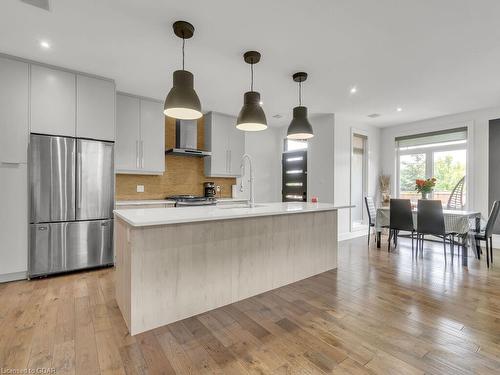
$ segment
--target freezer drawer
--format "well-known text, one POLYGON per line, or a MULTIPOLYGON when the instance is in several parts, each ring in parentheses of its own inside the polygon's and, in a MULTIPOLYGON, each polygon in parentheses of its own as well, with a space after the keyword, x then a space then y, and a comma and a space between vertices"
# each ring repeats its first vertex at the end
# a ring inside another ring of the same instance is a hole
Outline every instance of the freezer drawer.
POLYGON ((77 165, 76 188, 76 220, 85 220, 108 219, 113 217, 114 193, 114 144, 110 142, 105 142, 81 139, 77 139, 77 165))
POLYGON ((75 219, 75 148, 76 144, 74 139, 70 138, 31 134, 30 141, 30 191, 31 201, 30 208, 31 214, 30 223, 64 221, 70 221, 75 219))
POLYGON ((30 230, 30 245, 29 272, 30 276, 37 276, 104 265, 113 264, 113 248, 112 243, 113 233, 113 220, 98 220, 94 221, 68 222, 44 224, 32 224, 30 230))

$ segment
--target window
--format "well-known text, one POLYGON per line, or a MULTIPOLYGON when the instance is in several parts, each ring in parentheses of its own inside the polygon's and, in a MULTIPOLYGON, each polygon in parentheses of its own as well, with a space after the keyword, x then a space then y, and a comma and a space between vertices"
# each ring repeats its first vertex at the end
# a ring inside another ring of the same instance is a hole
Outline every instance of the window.
POLYGON ((307 150, 308 145, 307 140, 306 140, 305 140, 285 139, 285 145, 284 150, 285 152, 303 150, 307 150))
POLYGON ((307 141, 301 140, 285 139, 284 146, 284 152, 282 156, 282 198, 283 202, 294 201, 307 201, 307 148, 308 144, 307 141))
POLYGON ((399 198, 419 199, 419 194, 415 192, 415 180, 433 177, 437 179, 435 188, 431 198, 441 200, 443 205, 447 205, 449 198, 455 187, 465 175, 467 163, 467 128, 459 128, 450 130, 396 138, 396 142, 398 177, 397 181, 398 187, 398 194, 399 198))

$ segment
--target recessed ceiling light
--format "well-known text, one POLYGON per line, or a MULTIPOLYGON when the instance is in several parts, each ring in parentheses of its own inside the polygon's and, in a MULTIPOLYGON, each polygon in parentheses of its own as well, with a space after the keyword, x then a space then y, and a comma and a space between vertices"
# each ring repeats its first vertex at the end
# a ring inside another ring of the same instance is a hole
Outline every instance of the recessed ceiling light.
POLYGON ((44 40, 42 41, 40 41, 40 46, 45 49, 49 49, 51 46, 49 42, 44 40))
POLYGON ((401 112, 403 109, 400 107, 399 106, 396 110, 398 111, 396 112, 401 112))
POLYGON ((271 117, 278 119, 279 119, 283 117, 281 114, 276 114, 271 117))
POLYGON ((353 94, 357 93, 357 88, 358 87, 354 86, 350 89, 350 93, 353 94))
POLYGON ((259 101, 259 105, 263 106, 261 105, 263 105, 263 101, 259 101))
POLYGON ((376 118, 381 116, 381 114, 375 113, 367 115, 367 116, 371 118, 376 118))

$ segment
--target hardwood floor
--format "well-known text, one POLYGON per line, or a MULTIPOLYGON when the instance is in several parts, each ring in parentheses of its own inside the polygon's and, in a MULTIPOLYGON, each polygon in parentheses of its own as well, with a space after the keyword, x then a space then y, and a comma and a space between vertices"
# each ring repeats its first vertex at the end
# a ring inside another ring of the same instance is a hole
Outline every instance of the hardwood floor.
POLYGON ((440 243, 433 250, 428 244, 423 259, 412 260, 409 241, 400 240, 399 249, 393 253, 366 247, 366 237, 339 243, 339 268, 279 289, 133 337, 129 336, 114 298, 113 269, 100 270, 38 280, 0 284, 0 374, 7 369, 54 368, 56 374, 318 374, 328 373, 349 374, 500 374, 500 256, 495 267, 488 270, 485 263, 471 258, 469 269, 462 268, 457 257, 445 267, 440 243))

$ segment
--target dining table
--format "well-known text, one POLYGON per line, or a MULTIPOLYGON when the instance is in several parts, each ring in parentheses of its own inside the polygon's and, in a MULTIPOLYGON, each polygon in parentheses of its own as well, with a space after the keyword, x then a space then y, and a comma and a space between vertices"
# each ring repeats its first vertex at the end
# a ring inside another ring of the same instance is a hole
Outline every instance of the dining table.
MULTIPOLYGON (((467 239, 471 230, 476 229, 480 226, 481 214, 479 211, 451 210, 444 209, 443 211, 445 224, 445 229, 447 232, 456 233, 457 237, 462 241, 458 244, 462 247, 462 265, 466 267, 468 266, 468 250, 467 239)), ((390 223, 390 209, 388 205, 377 208, 375 227, 377 235, 377 248, 381 248, 381 235, 383 228, 388 228, 390 223)), ((417 209, 412 207, 414 226, 417 227, 417 209)))

